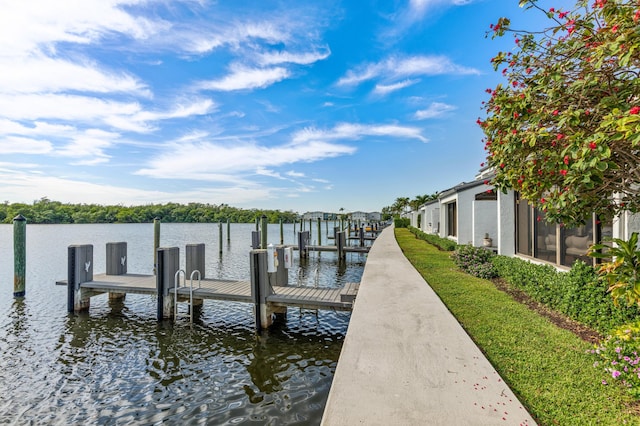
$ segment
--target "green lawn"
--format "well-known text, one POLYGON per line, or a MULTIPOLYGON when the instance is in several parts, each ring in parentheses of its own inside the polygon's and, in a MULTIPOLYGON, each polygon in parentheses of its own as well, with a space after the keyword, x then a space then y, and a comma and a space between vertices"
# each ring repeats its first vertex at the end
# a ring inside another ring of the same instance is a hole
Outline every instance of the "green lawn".
POLYGON ((559 328, 543 317, 514 300, 507 294, 497 289, 492 282, 476 278, 459 271, 453 263, 449 253, 440 251, 424 241, 416 239, 407 229, 396 229, 396 238, 405 255, 430 285, 462 325, 540 425, 640 425, 640 406, 622 387, 615 385, 603 385, 604 373, 592 365, 597 359, 587 352, 593 348, 591 344, 585 342, 569 331, 559 328))

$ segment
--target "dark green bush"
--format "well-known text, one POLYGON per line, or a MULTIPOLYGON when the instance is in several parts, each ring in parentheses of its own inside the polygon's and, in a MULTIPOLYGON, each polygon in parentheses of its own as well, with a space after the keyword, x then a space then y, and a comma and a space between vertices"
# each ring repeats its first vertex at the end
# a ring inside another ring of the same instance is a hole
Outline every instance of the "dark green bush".
POLYGON ((439 235, 429 234, 425 233, 419 229, 411 226, 408 226, 409 231, 413 233, 417 238, 425 241, 437 247, 441 250, 446 251, 454 251, 458 244, 451 240, 444 238, 437 236, 439 235))
POLYGON ((598 279, 594 269, 590 266, 580 261, 576 262, 571 270, 567 272, 561 272, 549 265, 534 264, 523 259, 503 256, 495 256, 491 260, 501 278, 505 279, 508 283, 522 290, 535 300, 551 308, 604 334, 616 327, 640 318, 640 311, 636 306, 628 307, 615 307, 611 295, 607 293, 607 285, 598 279))
POLYGON ((406 228, 410 226, 410 220, 407 218, 394 218, 394 226, 397 228, 406 228))
POLYGON ((491 260, 496 255, 491 251, 481 247, 477 247, 470 245, 458 245, 451 257, 456 265, 465 272, 474 276, 485 279, 490 279, 497 276, 497 272, 491 260))

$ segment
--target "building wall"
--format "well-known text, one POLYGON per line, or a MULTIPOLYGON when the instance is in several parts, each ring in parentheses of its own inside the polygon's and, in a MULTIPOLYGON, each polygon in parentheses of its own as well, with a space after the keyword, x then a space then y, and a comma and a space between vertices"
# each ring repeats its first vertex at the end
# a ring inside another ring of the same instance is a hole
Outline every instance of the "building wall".
POLYGON ((491 200, 473 200, 473 218, 472 222, 473 230, 473 239, 472 244, 475 246, 482 246, 485 234, 489 234, 489 236, 493 241, 491 246, 497 246, 498 240, 497 201, 491 200))
POLYGON ((509 256, 515 256, 515 242, 516 238, 515 233, 515 194, 512 190, 505 194, 501 192, 498 192, 497 209, 498 214, 497 223, 497 229, 498 241, 494 240, 493 244, 498 247, 498 254, 509 256))
POLYGON ((458 192, 458 206, 457 210, 458 220, 458 244, 472 244, 474 239, 473 230, 473 215, 475 195, 478 191, 477 187, 467 190, 458 192))

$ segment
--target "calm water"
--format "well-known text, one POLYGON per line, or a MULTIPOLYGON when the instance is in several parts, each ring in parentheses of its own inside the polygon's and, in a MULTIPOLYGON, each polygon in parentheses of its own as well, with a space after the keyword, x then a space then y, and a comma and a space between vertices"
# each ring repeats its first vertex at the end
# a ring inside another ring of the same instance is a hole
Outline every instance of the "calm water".
MULTIPOLYGON (((128 241, 128 272, 151 274, 153 265, 153 224, 132 225, 28 225, 26 295, 23 300, 13 300, 13 234, 11 225, 0 225, 0 424, 250 424, 254 425, 316 424, 320 421, 350 315, 344 312, 288 310, 287 322, 257 336, 255 330, 251 304, 205 301, 202 315, 192 327, 186 320, 157 322, 155 318, 156 300, 152 296, 128 295, 124 301, 109 301, 106 295, 92 298, 90 312, 76 315, 66 313, 66 287, 53 285, 56 280, 66 279, 67 247, 71 244, 94 244, 94 273, 105 272, 105 242, 128 241)), ((180 246, 183 266, 185 243, 206 243, 206 276, 248 280, 250 233, 256 225, 231 225, 231 242, 227 244, 226 223, 223 227, 223 253, 219 254, 218 224, 161 224, 161 246, 180 246)), ((307 264, 297 264, 290 272, 290 284, 332 286, 360 280, 365 259, 363 255, 348 254, 347 266, 339 269, 334 253, 313 254, 307 264)), ((269 242, 280 243, 279 225, 269 226, 269 242)), ((285 243, 294 243, 292 224, 285 227, 285 243)))

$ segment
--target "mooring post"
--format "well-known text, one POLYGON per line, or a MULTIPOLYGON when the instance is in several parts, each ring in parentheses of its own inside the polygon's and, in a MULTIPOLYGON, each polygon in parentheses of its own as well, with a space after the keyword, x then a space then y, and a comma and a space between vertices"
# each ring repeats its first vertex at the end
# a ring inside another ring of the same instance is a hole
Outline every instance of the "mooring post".
POLYGON ((341 231, 339 226, 334 226, 333 231, 334 245, 338 246, 338 233, 341 231))
POLYGON ((254 304, 254 308, 256 328, 259 331, 267 328, 271 325, 273 320, 271 312, 267 304, 267 298, 271 292, 270 288, 267 267, 267 252, 264 248, 259 250, 252 250, 250 255, 251 283, 252 299, 254 304))
POLYGON ((309 222, 309 241, 311 241, 312 235, 313 221, 310 217, 309 222))
POLYGON ((283 221, 281 218, 279 222, 280 228, 280 244, 284 244, 284 232, 283 221))
POLYGON ((90 305, 90 298, 82 294, 82 290, 80 284, 85 282, 89 282, 93 280, 93 245, 72 245, 68 247, 68 274, 67 278, 68 298, 68 312, 77 312, 89 310, 90 305))
POLYGON ((296 234, 296 230, 297 220, 294 219, 293 222, 293 230, 294 238, 296 234))
POLYGON ((303 231, 298 233, 298 249, 300 258, 306 258, 308 255, 308 249, 307 247, 309 239, 309 231, 303 231))
POLYGON ((337 242, 338 258, 341 259, 345 259, 346 257, 345 251, 344 251, 346 243, 346 236, 344 231, 342 231, 337 234, 337 242))
POLYGON ((194 271, 199 271, 201 280, 205 278, 205 243, 198 243, 196 244, 187 244, 185 254, 185 266, 186 278, 189 279, 194 271))
POLYGON ((231 240, 230 231, 230 219, 227 219, 227 243, 229 244, 231 240))
POLYGON ((21 298, 25 296, 26 290, 26 222, 26 218, 20 214, 13 218, 14 255, 14 290, 13 294, 14 298, 21 298))
POLYGON ((251 236, 251 245, 252 249, 256 249, 260 248, 260 233, 257 231, 252 231, 251 236))
MULTIPOLYGON (((196 280, 205 278, 205 243, 199 243, 197 244, 187 244, 185 251, 185 280, 189 280, 189 286, 191 283, 191 278, 195 289, 198 285, 196 280)), ((192 300, 193 308, 192 315, 197 317, 201 314, 204 301, 204 299, 194 297, 192 300)), ((178 301, 174 301, 175 304, 178 301)))
POLYGON ((320 246, 322 245, 321 232, 321 218, 318 218, 317 220, 318 238, 318 246, 320 246))
MULTIPOLYGON (((123 275, 127 273, 127 242, 108 242, 106 245, 106 275, 123 275)), ((122 292, 117 293, 113 292, 109 292, 109 300, 122 300, 126 298, 126 293, 122 292)))
POLYGON ((276 274, 275 285, 280 286, 288 286, 288 270, 285 266, 285 246, 281 245, 282 246, 276 246, 277 257, 278 261, 277 270, 276 274))
POLYGON ((157 301, 157 320, 160 321, 165 318, 172 318, 174 311, 174 297, 168 290, 174 286, 175 275, 179 268, 179 247, 171 247, 169 248, 159 248, 157 252, 157 265, 158 271, 156 275, 157 301))
POLYGON ((364 247, 364 228, 365 230, 364 226, 361 226, 359 230, 359 233, 360 247, 364 247))
POLYGON ((223 250, 223 228, 221 220, 219 223, 219 254, 222 254, 223 250))
POLYGON ((154 226, 154 248, 153 246, 154 254, 154 266, 153 270, 154 274, 157 274, 158 268, 158 261, 157 257, 158 253, 158 249, 160 245, 160 218, 156 217, 153 222, 154 226))
POLYGON ((264 213, 261 217, 261 248, 266 250, 267 246, 267 237, 268 219, 267 217, 264 213))

